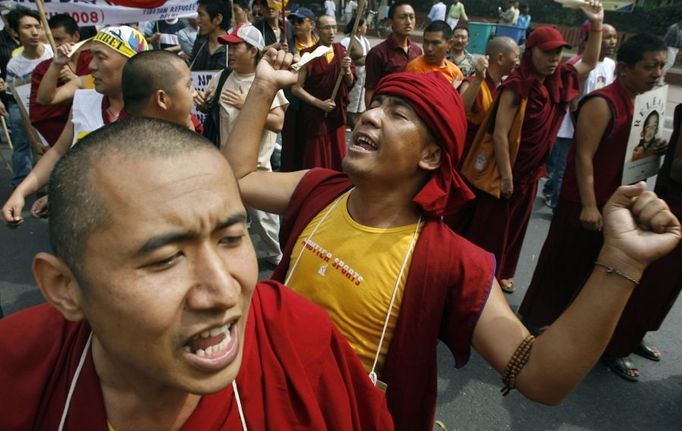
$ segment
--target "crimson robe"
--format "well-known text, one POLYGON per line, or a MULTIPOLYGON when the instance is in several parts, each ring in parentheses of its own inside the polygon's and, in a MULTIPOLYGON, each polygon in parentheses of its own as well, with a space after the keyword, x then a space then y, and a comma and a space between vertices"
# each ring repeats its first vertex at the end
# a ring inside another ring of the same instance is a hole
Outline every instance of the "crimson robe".
MULTIPOLYGON (((56 105, 42 105, 37 102, 37 94, 39 86, 53 59, 49 59, 44 61, 37 65, 32 74, 31 81, 31 87, 29 99, 29 114, 32 125, 36 128, 51 147, 55 144, 69 118, 71 107, 71 103, 64 103, 56 105)), ((92 58, 90 51, 82 51, 79 55, 77 66, 76 75, 81 76, 90 74, 89 64, 92 58)))
MULTIPOLYGON (((439 339, 451 349, 457 368, 464 366, 469 358, 473 332, 488 297, 492 285, 495 261, 492 256, 453 232, 437 217, 425 217, 425 221, 413 253, 394 334, 379 378, 387 384, 387 402, 397 430, 416 431, 433 429, 437 389, 436 348, 439 339)), ((283 281, 288 270, 293 248, 300 234, 315 216, 335 199, 354 186, 345 174, 323 169, 313 169, 307 173, 298 185, 289 205, 280 233, 280 241, 284 244, 282 261, 273 274, 274 279, 283 281)))
MULTIPOLYGON (((276 282, 269 281, 258 285, 254 293, 246 326, 243 360, 236 380, 247 426, 254 430, 393 429, 384 397, 370 382, 364 369, 350 347, 337 332, 323 311, 276 282)), ((68 322, 50 305, 39 305, 0 320, 0 404, 0 427, 3 431, 18 430, 56 430, 60 420, 68 390, 90 331, 87 322, 68 322)), ((69 408, 65 430, 107 430, 107 420, 101 389, 92 358, 92 353, 88 353, 69 408)), ((224 389, 214 394, 204 396, 182 430, 241 430, 240 417, 231 384, 224 389)))
MULTIPOLYGON (((307 103, 301 103, 300 115, 304 124, 298 125, 303 127, 302 135, 303 143, 303 169, 318 167, 341 170, 341 162, 346 152, 345 135, 349 89, 343 80, 335 98, 336 108, 325 116, 325 112, 307 103)), ((339 43, 333 43, 334 58, 329 64, 324 56, 317 58, 306 65, 307 75, 304 88, 311 95, 321 100, 330 99, 338 76, 343 73, 341 64, 346 54, 345 48, 339 43)), ((306 52, 313 52, 319 44, 302 51, 301 55, 306 52)))
POLYGON ((464 236, 481 247, 495 254, 498 262, 496 273, 497 279, 508 279, 514 276, 536 195, 538 180, 545 174, 544 166, 557 134, 568 105, 579 93, 578 75, 573 65, 567 64, 560 65, 553 75, 545 78, 543 84, 537 80, 530 58, 530 53, 526 53, 520 66, 502 83, 497 91, 513 90, 517 97, 517 106, 521 99, 528 99, 521 134, 521 139, 516 159, 512 166, 514 192, 510 198, 496 198, 486 193, 479 192, 472 220, 464 236))
MULTIPOLYGON (((549 325, 565 310, 579 291, 594 267, 594 263, 603 244, 603 237, 601 232, 584 229, 579 219, 582 207, 578 190, 575 165, 576 149, 574 145, 570 150, 559 201, 546 240, 544 244, 530 285, 519 310, 525 320, 539 326, 549 325)), ((609 125, 593 157, 595 199, 600 210, 621 183, 623 163, 634 109, 632 99, 617 81, 586 96, 581 102, 581 108, 586 101, 594 97, 601 97, 608 103, 610 110, 613 114, 609 125)))

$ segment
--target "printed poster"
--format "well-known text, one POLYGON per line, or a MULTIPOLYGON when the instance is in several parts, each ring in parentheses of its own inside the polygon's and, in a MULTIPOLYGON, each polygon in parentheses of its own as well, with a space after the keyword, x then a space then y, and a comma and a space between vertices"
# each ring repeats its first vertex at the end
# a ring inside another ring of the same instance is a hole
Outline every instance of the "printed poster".
MULTIPOLYGON (((197 92, 201 92, 205 91, 206 87, 214 75, 220 72, 219 70, 215 70, 211 71, 191 71, 193 86, 197 92)), ((207 115, 200 111, 194 106, 192 109, 192 114, 194 115, 203 123, 207 115)))
POLYGON ((667 98, 668 86, 662 86, 640 95, 635 100, 633 121, 631 127, 627 146, 622 179, 622 184, 632 184, 648 178, 657 174, 660 168, 662 154, 658 156, 657 152, 664 144, 659 134, 662 129, 667 98))

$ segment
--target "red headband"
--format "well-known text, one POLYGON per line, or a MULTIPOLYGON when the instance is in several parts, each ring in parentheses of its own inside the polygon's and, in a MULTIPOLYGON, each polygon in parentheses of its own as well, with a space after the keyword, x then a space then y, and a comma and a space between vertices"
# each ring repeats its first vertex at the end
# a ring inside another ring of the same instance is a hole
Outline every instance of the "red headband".
POLYGON ((467 129, 465 113, 460 95, 440 72, 433 72, 428 74, 406 73, 389 74, 380 81, 374 96, 384 95, 397 97, 407 101, 432 134, 443 151, 440 168, 434 172, 429 180, 413 200, 426 214, 434 216, 443 216, 454 212, 474 196, 455 168, 462 155, 467 129))

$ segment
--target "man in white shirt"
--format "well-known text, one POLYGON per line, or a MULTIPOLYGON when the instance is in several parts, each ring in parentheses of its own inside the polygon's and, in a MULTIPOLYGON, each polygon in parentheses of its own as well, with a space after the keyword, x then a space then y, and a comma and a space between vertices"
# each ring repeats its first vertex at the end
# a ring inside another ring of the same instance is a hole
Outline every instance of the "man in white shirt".
POLYGON ((325 0, 324 4, 325 14, 332 17, 336 17, 336 5, 334 1, 335 0, 325 0))
MULTIPOLYGON (((11 95, 11 84, 18 85, 25 82, 29 82, 33 71, 37 65, 53 56, 51 47, 43 43, 44 32, 37 12, 21 7, 17 7, 10 12, 7 17, 10 28, 18 35, 23 51, 8 61, 7 69, 7 82, 8 86, 7 93, 11 95)), ((8 124, 11 132, 13 145, 14 146, 11 158, 14 175, 11 181, 11 186, 16 187, 31 171, 33 160, 30 140, 26 129, 31 126, 22 120, 18 104, 15 100, 10 99, 8 110, 10 115, 8 124)), ((36 151, 40 153, 44 152, 41 147, 37 146, 36 151)))
MULTIPOLYGON (((229 73, 220 92, 220 137, 221 146, 226 142, 238 117, 255 76, 256 65, 261 56, 265 43, 262 35, 255 27, 249 24, 244 24, 235 28, 231 33, 220 38, 219 42, 228 45, 228 71, 222 73, 229 73)), ((274 265, 278 265, 282 255, 279 244, 279 219, 277 215, 248 207, 248 211, 252 221, 252 226, 261 238, 260 246, 256 243, 256 248, 267 262, 274 265)), ((257 165, 259 170, 271 172, 272 168, 270 160, 275 147, 276 137, 283 127, 285 111, 289 103, 281 89, 277 94, 271 106, 261 140, 257 165)))
POLYGON ((428 14, 429 23, 437 20, 445 20, 446 8, 445 4, 440 0, 435 0, 432 7, 428 14))

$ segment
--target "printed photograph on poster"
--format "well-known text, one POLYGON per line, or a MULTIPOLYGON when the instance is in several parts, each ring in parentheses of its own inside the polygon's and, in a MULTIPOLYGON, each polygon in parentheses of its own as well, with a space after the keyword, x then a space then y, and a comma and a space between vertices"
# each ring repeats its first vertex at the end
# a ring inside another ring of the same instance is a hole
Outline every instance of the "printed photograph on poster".
POLYGON ((634 114, 627 145, 625 156, 622 180, 622 184, 631 184, 648 178, 657 174, 659 170, 662 156, 660 151, 666 146, 666 141, 660 138, 659 132, 664 118, 668 86, 663 86, 637 96, 634 105, 634 114))

